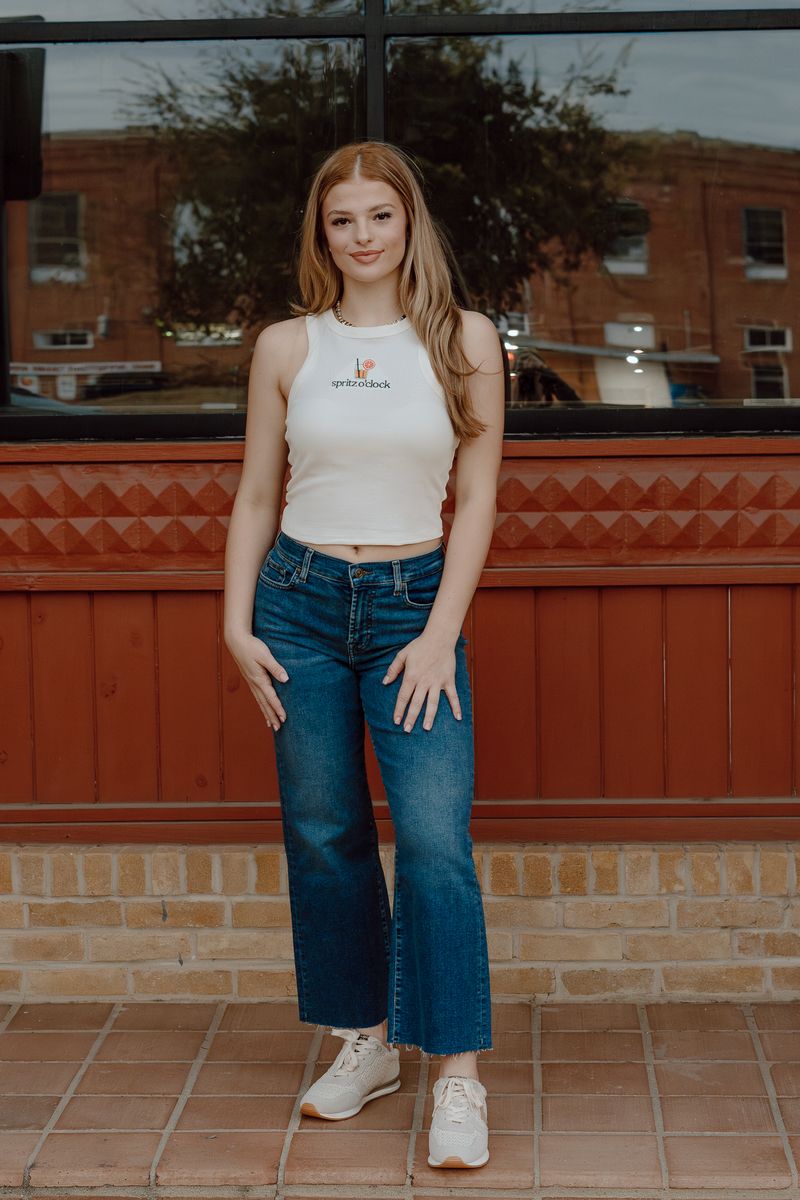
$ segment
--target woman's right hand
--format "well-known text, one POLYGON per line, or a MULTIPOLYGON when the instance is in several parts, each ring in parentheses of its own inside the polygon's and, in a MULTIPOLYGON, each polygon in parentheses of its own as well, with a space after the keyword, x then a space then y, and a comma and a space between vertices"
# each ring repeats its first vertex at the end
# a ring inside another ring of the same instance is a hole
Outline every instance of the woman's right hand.
POLYGON ((281 664, 274 657, 265 642, 253 635, 246 633, 226 640, 226 644, 242 675, 246 681, 267 721, 277 731, 286 717, 285 711, 272 683, 272 676, 284 683, 288 679, 288 675, 281 664))

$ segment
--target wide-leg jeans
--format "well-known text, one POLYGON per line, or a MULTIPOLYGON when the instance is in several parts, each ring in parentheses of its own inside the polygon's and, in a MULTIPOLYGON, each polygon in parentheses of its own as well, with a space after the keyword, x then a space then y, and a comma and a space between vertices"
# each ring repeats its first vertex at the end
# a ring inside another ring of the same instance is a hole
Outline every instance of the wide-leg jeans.
POLYGON ((289 676, 286 683, 272 678, 287 718, 273 733, 287 864, 299 1019, 330 1027, 372 1027, 387 1019, 387 1042, 441 1055, 491 1048, 491 1004, 485 919, 469 824, 474 791, 473 707, 463 633, 455 643, 455 680, 463 718, 457 719, 443 690, 431 729, 424 730, 425 701, 410 733, 392 720, 403 671, 387 685, 381 682, 397 651, 423 632, 443 574, 445 547, 411 557, 355 564, 312 548, 280 530, 260 569, 254 604, 252 633, 265 642, 289 676), (365 719, 380 769, 395 833, 393 902, 390 907, 365 765, 365 719))

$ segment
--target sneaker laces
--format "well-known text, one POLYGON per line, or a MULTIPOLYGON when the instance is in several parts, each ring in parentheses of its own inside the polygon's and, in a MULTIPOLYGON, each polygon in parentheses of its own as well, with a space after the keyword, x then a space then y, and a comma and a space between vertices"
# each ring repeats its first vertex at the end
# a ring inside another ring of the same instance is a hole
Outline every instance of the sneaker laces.
POLYGON ((440 1091, 437 1107, 446 1105, 447 1111, 447 1118, 457 1123, 463 1123, 472 1108, 480 1114, 483 1101, 483 1086, 479 1081, 469 1077, 451 1075, 446 1077, 444 1084, 440 1091))
POLYGON ((374 1050, 374 1042, 369 1035, 361 1034, 356 1029, 340 1028, 334 1028, 330 1029, 333 1035, 344 1038, 346 1043, 342 1048, 332 1069, 332 1074, 340 1075, 355 1071, 361 1064, 368 1050, 374 1050))

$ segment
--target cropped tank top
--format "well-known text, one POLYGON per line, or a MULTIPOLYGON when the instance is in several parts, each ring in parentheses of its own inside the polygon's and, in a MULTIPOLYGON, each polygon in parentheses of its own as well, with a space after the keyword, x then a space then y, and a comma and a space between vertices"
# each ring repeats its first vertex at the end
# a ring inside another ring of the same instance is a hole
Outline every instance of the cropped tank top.
POLYGON ((408 318, 392 324, 360 327, 345 326, 329 310, 305 316, 309 350, 292 384, 287 401, 286 433, 291 471, 280 528, 296 540, 320 543, 385 544, 414 543, 443 535, 441 513, 448 477, 459 441, 454 432, 443 391, 433 371, 427 351, 408 318))

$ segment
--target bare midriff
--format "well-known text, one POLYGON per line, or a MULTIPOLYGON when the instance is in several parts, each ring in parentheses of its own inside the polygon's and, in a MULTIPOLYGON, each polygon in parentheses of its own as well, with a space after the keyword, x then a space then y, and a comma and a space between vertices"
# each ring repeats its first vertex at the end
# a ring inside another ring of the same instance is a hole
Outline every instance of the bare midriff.
POLYGON ((307 542, 303 544, 335 557, 340 557, 350 562, 383 561, 423 554, 435 549, 444 542, 441 536, 421 542, 395 545, 318 544, 307 542))

